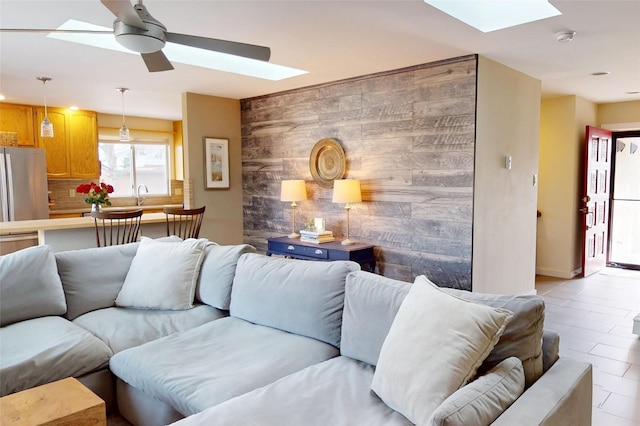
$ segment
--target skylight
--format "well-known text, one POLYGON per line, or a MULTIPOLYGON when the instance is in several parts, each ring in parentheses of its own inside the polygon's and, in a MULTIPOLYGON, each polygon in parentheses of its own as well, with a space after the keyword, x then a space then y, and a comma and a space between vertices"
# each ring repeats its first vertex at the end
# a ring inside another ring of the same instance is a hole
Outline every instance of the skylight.
POLYGON ((546 0, 423 0, 428 4, 473 27, 485 33, 519 25, 555 16, 562 15, 557 9, 546 0))
MULTIPOLYGON (((286 67, 268 62, 231 55, 167 42, 162 51, 170 61, 258 78, 276 81, 308 73, 307 71, 286 67)), ((120 45, 112 34, 70 33, 55 33, 51 32, 47 37, 121 52, 138 55, 139 53, 131 51, 120 45)), ((113 29, 75 20, 69 20, 56 29, 61 30, 78 30, 109 31, 113 29)))

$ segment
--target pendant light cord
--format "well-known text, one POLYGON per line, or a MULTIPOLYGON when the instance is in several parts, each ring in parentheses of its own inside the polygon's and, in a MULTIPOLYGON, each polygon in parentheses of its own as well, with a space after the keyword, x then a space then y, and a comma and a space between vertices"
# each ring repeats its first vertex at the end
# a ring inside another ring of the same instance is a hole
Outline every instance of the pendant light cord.
POLYGON ((127 127, 126 126, 125 119, 125 111, 124 92, 128 89, 124 88, 120 88, 121 93, 122 111, 122 120, 123 126, 127 127))

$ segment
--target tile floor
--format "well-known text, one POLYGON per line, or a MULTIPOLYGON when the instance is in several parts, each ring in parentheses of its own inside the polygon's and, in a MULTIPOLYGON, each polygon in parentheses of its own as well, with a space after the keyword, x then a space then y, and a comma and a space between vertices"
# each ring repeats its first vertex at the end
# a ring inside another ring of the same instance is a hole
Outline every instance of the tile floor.
POLYGON ((636 271, 608 268, 587 278, 562 279, 542 276, 535 277, 537 293, 544 297, 546 306, 545 328, 557 331, 560 335, 560 355, 593 363, 593 426, 640 426, 640 337, 632 334, 633 319, 640 311, 640 271, 636 271))

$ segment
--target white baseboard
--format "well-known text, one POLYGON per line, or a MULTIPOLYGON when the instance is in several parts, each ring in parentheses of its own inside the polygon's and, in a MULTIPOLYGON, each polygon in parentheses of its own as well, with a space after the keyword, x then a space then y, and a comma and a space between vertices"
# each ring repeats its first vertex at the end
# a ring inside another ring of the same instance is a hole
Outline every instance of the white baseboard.
POLYGON ((539 275, 554 277, 567 279, 571 279, 581 274, 582 270, 582 266, 572 271, 560 271, 542 268, 536 268, 536 274, 539 275))

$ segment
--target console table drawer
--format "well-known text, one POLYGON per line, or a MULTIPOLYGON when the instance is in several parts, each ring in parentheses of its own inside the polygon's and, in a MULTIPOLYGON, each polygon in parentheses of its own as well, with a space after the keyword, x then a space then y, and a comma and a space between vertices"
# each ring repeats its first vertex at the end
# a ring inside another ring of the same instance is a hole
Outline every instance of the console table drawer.
POLYGON ((316 244, 286 237, 267 238, 268 246, 266 254, 270 256, 274 254, 299 259, 314 261, 326 261, 349 260, 359 263, 363 269, 373 272, 375 271, 376 263, 374 252, 374 246, 369 244, 358 243, 351 245, 342 245, 340 240, 320 244, 316 244))
POLYGON ((295 255, 315 258, 320 259, 328 259, 328 250, 320 248, 311 247, 303 246, 295 244, 288 244, 284 243, 279 245, 276 249, 282 253, 289 253, 295 255))

